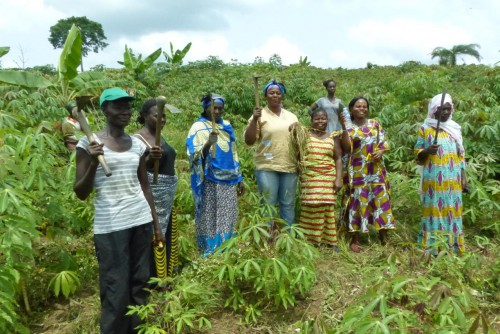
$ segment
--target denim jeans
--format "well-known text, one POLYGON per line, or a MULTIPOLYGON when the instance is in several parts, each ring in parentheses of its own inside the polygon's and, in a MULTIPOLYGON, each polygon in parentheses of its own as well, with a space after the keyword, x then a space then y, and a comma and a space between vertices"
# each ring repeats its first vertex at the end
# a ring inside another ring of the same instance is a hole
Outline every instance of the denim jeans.
POLYGON ((279 204, 279 212, 280 218, 286 221, 289 226, 295 223, 295 200, 297 185, 297 174, 295 173, 278 172, 274 171, 256 170, 256 178, 259 191, 263 197, 266 204, 273 205, 279 204))

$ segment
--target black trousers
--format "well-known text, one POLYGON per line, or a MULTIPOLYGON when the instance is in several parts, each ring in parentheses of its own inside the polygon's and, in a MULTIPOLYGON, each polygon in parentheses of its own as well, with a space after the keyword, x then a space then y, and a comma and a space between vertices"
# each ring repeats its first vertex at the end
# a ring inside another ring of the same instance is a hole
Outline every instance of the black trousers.
POLYGON ((151 273, 152 241, 153 229, 150 223, 128 229, 111 233, 94 235, 94 240, 99 268, 99 273, 101 308, 101 333, 108 334, 120 334, 135 333, 134 328, 140 324, 140 319, 136 316, 132 317, 124 315, 128 312, 127 305, 144 305, 149 294, 145 289, 151 273))

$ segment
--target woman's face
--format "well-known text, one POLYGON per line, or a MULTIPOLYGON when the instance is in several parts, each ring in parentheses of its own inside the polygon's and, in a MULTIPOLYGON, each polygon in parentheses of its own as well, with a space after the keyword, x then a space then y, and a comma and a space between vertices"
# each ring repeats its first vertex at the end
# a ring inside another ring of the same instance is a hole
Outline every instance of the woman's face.
MULTIPOLYGON (((224 111, 224 107, 223 103, 219 102, 214 102, 214 118, 215 122, 219 122, 221 118, 224 111)), ((211 121, 212 120, 211 111, 210 107, 206 109, 205 113, 204 113, 207 119, 211 121)))
POLYGON ((439 118, 441 122, 445 122, 450 118, 451 114, 451 109, 452 111, 451 104, 448 102, 444 104, 442 108, 438 108, 438 111, 435 113, 439 115, 439 118))
MULTIPOLYGON (((152 129, 156 129, 158 110, 157 106, 154 106, 149 109, 147 114, 145 118, 145 124, 148 128, 152 129)), ((166 118, 164 113, 163 113, 161 121, 161 128, 163 128, 166 123, 166 118)))
POLYGON ((358 99, 352 108, 351 113, 354 119, 356 119, 360 120, 365 119, 368 112, 368 105, 366 100, 362 99, 358 99))
POLYGON ((280 88, 278 87, 273 87, 267 90, 266 99, 267 103, 269 107, 273 107, 281 105, 282 98, 282 94, 280 88))
POLYGON ((132 105, 129 99, 119 99, 114 101, 109 101, 104 111, 104 113, 106 116, 109 124, 113 124, 119 127, 124 127, 128 125, 130 121, 132 114, 132 105))
POLYGON ((327 127, 328 122, 328 118, 326 112, 318 112, 313 115, 311 121, 313 130, 314 129, 316 129, 321 131, 325 131, 327 127))
POLYGON ((332 82, 329 82, 326 88, 327 92, 332 95, 334 95, 334 94, 336 90, 336 83, 331 81, 332 82))

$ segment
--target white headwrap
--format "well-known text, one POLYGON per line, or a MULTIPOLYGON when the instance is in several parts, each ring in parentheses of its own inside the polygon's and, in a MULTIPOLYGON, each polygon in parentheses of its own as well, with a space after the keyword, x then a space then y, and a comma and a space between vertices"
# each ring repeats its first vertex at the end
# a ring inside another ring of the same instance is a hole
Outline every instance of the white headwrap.
MULTIPOLYGON (((443 104, 449 103, 451 106, 451 114, 448 120, 444 122, 440 122, 440 128, 452 136, 456 140, 458 147, 459 152, 463 157, 465 154, 465 150, 463 144, 463 140, 461 132, 461 126, 451 119, 454 111, 454 107, 451 96, 449 94, 445 94, 445 98, 443 104)), ((438 94, 432 98, 429 102, 428 109, 428 116, 424 122, 424 123, 436 129, 437 125, 437 121, 435 118, 435 114, 441 104, 442 94, 438 94)))

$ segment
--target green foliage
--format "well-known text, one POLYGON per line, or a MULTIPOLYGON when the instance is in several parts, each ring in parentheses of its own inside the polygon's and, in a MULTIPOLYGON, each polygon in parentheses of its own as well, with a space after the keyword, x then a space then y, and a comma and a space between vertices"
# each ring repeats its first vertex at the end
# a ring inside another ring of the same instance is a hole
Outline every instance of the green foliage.
MULTIPOLYGON (((408 62, 398 66, 374 66, 369 70, 323 69, 295 65, 279 68, 263 61, 252 64, 225 64, 216 57, 178 67, 177 71, 146 71, 140 83, 125 69, 82 73, 67 79, 67 91, 61 83, 49 85, 30 83, 28 79, 0 80, 0 299, 5 300, 0 306, 0 332, 22 331, 29 305, 39 312, 53 303, 57 281, 59 294, 75 292, 71 299, 77 298, 84 291, 97 291, 97 267, 92 247, 91 229, 93 214, 91 201, 77 201, 72 190, 74 175, 74 155, 67 155, 58 130, 58 121, 67 114, 64 103, 80 95, 97 96, 102 88, 116 85, 136 90, 137 108, 144 97, 163 95, 183 112, 179 114, 167 114, 167 124, 163 134, 177 152, 176 168, 179 181, 176 202, 180 229, 181 270, 166 291, 155 290, 148 306, 131 310, 144 318, 143 333, 182 332, 228 332, 211 330, 229 318, 241 331, 288 333, 296 331, 324 333, 351 332, 397 332, 399 327, 415 333, 420 327, 429 332, 492 331, 497 322, 499 273, 497 236, 499 232, 499 146, 494 144, 500 132, 500 68, 481 66, 440 67, 408 62), (342 238, 338 256, 316 251, 302 240, 300 229, 283 230, 269 243, 270 232, 264 214, 268 208, 261 207, 254 179, 253 151, 243 144, 243 130, 254 106, 252 73, 261 75, 260 89, 268 79, 275 77, 288 87, 283 106, 296 114, 303 123, 309 122, 305 108, 325 93, 321 81, 332 77, 338 81, 337 95, 346 103, 355 95, 366 95, 370 101, 370 116, 378 119, 387 132, 391 149, 385 156, 391 183, 391 200, 399 228, 391 234, 392 246, 384 249, 374 245, 358 256, 349 252, 342 238), (427 100, 444 89, 453 95, 456 111, 452 118, 462 125, 471 193, 464 197, 464 220, 467 254, 460 258, 442 254, 433 260, 432 255, 414 250, 421 211, 413 150, 417 129, 427 115, 427 100), (226 243, 217 254, 200 260, 195 244, 195 232, 185 139, 188 128, 201 112, 200 97, 208 92, 217 92, 227 98, 224 118, 230 120, 235 129, 241 168, 244 174, 247 194, 239 200, 240 219, 237 236, 226 243)), ((103 128, 103 116, 90 108, 87 114, 94 129, 103 128)), ((139 125, 131 124, 126 131, 134 132, 139 125)), ((0 78, 11 75, 6 71, 0 71, 0 78)), ((55 83, 57 77, 44 78, 55 83)))
POLYGON ((68 33, 73 26, 78 27, 82 34, 82 48, 81 53, 85 58, 90 51, 97 53, 109 45, 104 41, 107 39, 100 23, 90 20, 86 16, 80 17, 73 17, 75 16, 69 18, 60 20, 54 25, 50 27, 50 35, 48 40, 55 49, 63 47, 67 39, 68 33))
POLYGON ((0 47, 0 58, 7 54, 10 50, 10 47, 0 47))
MULTIPOLYGON (((227 290, 228 297, 225 302, 225 307, 230 307, 236 311, 245 311, 245 322, 255 322, 262 313, 261 308, 273 302, 275 307, 287 309, 294 306, 296 302, 296 295, 305 295, 311 288, 315 280, 314 259, 317 254, 313 247, 303 239, 303 233, 298 226, 283 227, 280 234, 276 235, 271 231, 269 225, 259 213, 263 208, 254 208, 254 213, 249 214, 242 220, 249 225, 240 228, 238 235, 225 243, 218 252, 223 258, 215 275, 222 287, 227 290)), ((281 224, 280 219, 274 219, 275 224, 281 224)))
POLYGON ((477 49, 481 47, 477 44, 468 44, 464 45, 460 45, 454 45, 451 49, 447 49, 443 47, 436 47, 431 53, 432 59, 439 58, 439 65, 446 65, 455 66, 457 62, 457 55, 468 55, 474 57, 478 61, 480 61, 482 57, 480 55, 477 49))
POLYGON ((53 292, 56 297, 61 293, 67 298, 76 291, 80 284, 80 281, 77 275, 74 271, 62 271, 57 273, 49 283, 49 287, 53 287, 53 292))
POLYGON ((309 61, 308 60, 307 56, 304 57, 304 59, 301 55, 298 63, 299 66, 305 67, 310 66, 311 62, 309 61))
POLYGON ((214 294, 207 290, 205 286, 199 282, 186 280, 172 279, 161 280, 153 278, 152 283, 162 286, 166 285, 172 288, 160 288, 151 290, 151 301, 145 305, 129 307, 128 315, 136 314, 144 323, 138 326, 138 333, 142 334, 163 333, 185 333, 190 329, 197 327, 198 329, 205 328, 211 328, 211 323, 205 316, 207 311, 211 304, 211 299, 214 294))
POLYGON ((367 282, 368 290, 357 304, 349 306, 339 328, 340 332, 373 333, 390 333, 396 330, 405 332, 410 331, 414 328, 420 328, 426 332, 436 332, 443 329, 454 332, 460 332, 465 328, 477 329, 477 325, 471 324, 472 320, 483 319, 483 330, 487 333, 490 326, 490 322, 485 314, 479 309, 479 303, 472 297, 473 290, 467 286, 471 271, 481 269, 481 264, 473 261, 477 254, 468 254, 463 258, 454 257, 443 252, 438 255, 436 259, 431 260, 429 252, 423 252, 412 264, 413 273, 401 274, 401 259, 395 252, 389 256, 382 275, 373 267, 363 269, 363 271, 373 271, 372 279, 367 282), (445 268, 453 268, 452 274, 445 268))
POLYGON ((67 96, 67 83, 78 75, 77 68, 81 64, 82 58, 82 40, 81 31, 73 24, 68 34, 63 47, 58 64, 59 80, 61 82, 63 94, 67 96))
POLYGON ((142 80, 146 72, 153 68, 154 62, 158 59, 162 52, 161 47, 143 59, 142 58, 142 54, 135 55, 132 49, 127 47, 125 44, 124 61, 118 61, 119 64, 123 65, 132 77, 136 80, 142 80))
POLYGON ((179 49, 174 52, 173 44, 170 41, 170 54, 164 51, 163 54, 165 57, 167 64, 172 68, 182 65, 183 60, 189 51, 191 47, 192 43, 190 42, 181 50, 179 50, 179 49))
POLYGON ((52 82, 36 74, 28 72, 23 71, 7 70, 2 70, 0 73, 0 83, 7 84, 16 85, 24 87, 30 87, 28 88, 34 87, 43 88, 52 86, 53 84, 52 82))

